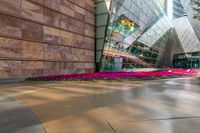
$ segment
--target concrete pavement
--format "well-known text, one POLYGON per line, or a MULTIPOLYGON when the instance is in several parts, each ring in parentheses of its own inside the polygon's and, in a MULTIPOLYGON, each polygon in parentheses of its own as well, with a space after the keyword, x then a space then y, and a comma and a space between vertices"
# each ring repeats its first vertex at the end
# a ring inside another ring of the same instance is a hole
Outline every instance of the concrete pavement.
MULTIPOLYGON (((22 103, 33 112, 42 123, 47 132, 48 133, 199 133, 200 129, 200 83, 199 79, 189 78, 183 78, 185 79, 180 79, 137 81, 83 81, 85 82, 76 81, 34 82, 27 82, 8 84, 0 84, 0 93, 3 95, 7 95, 16 99, 22 103)), ((13 109, 12 108, 13 112, 18 112, 13 109)))
POLYGON ((45 130, 38 119, 36 117, 28 108, 24 106, 20 103, 14 99, 10 97, 8 97, 4 95, 0 95, 0 133, 46 133, 45 130))

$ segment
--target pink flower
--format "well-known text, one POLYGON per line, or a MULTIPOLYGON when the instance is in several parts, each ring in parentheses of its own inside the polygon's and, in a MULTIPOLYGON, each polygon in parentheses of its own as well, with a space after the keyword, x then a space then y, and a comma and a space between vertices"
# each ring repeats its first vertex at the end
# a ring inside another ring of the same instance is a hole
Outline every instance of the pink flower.
POLYGON ((68 74, 56 75, 42 76, 30 78, 27 80, 87 80, 104 79, 121 79, 138 78, 153 78, 160 77, 162 78, 169 77, 186 76, 193 75, 197 74, 197 71, 189 69, 167 69, 158 71, 142 72, 102 72, 92 73, 74 74, 68 74))

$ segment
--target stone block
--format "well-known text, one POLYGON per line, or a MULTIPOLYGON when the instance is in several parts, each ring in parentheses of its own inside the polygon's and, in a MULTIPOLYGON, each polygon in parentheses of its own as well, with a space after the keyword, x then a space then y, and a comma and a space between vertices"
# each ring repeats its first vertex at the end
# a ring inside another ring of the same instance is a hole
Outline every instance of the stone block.
POLYGON ((85 23, 86 22, 92 25, 95 25, 95 22, 94 19, 95 21, 94 14, 88 11, 86 11, 85 19, 85 23))
POLYGON ((76 34, 65 31, 61 31, 61 44, 68 46, 72 46, 76 47, 83 48, 85 44, 85 37, 81 35, 76 34))
POLYGON ((50 26, 54 26, 59 28, 60 26, 60 14, 59 13, 54 11, 47 8, 45 8, 44 11, 44 23, 45 23, 50 26))
POLYGON ((76 18, 82 21, 84 21, 85 17, 85 9, 80 7, 76 5, 74 6, 75 18, 76 18))
POLYGON ((92 12, 94 12, 95 8, 94 7, 94 1, 90 0, 85 0, 85 8, 92 12))
POLYGON ((94 67, 94 63, 85 63, 85 68, 88 69, 93 69, 94 67))
POLYGON ((92 37, 96 36, 95 35, 94 30, 95 32, 94 28, 95 27, 88 24, 86 24, 85 33, 85 35, 92 37))
POLYGON ((43 34, 44 40, 43 38, 44 42, 46 42, 56 44, 60 44, 60 30, 55 28, 44 26, 43 25, 44 30, 43 28, 44 36, 43 34))
POLYGON ((83 0, 67 0, 70 1, 72 3, 84 8, 85 6, 85 1, 83 0))
POLYGON ((7 35, 12 37, 12 36, 16 37, 20 37, 22 36, 21 25, 21 20, 13 17, 2 14, 0 14, 0 34, 5 35, 7 35))
POLYGON ((27 77, 38 76, 43 75, 44 71, 44 62, 40 61, 21 61, 21 70, 23 77, 27 77))
POLYGON ((94 49, 94 39, 93 38, 85 37, 85 48, 92 49, 94 49))
POLYGON ((21 65, 23 71, 24 70, 32 70, 43 69, 44 67, 44 62, 40 61, 22 61, 22 67, 21 65))
POLYGON ((60 11, 60 0, 44 0, 44 5, 47 7, 57 11, 60 11))
POLYGON ((14 15, 21 16, 21 0, 0 0, 0 10, 14 15))
POLYGON ((44 4, 44 0, 28 0, 39 4, 43 4, 42 5, 44 4))
POLYGON ((5 37, 0 37, 0 47, 9 48, 17 49, 21 49, 21 40, 13 39, 5 37))
POLYGON ((78 6, 74 5, 74 9, 76 13, 77 12, 83 15, 85 15, 85 9, 78 6))
POLYGON ((84 36, 76 34, 75 33, 72 39, 72 45, 75 47, 83 48, 85 44, 85 43, 84 39, 85 41, 84 36))
POLYGON ((44 74, 44 69, 36 69, 28 70, 26 69, 21 71, 22 75, 22 77, 26 78, 29 77, 40 76, 44 74))
POLYGON ((45 50, 44 59, 47 60, 52 60, 57 61, 55 60, 60 61, 62 60, 62 58, 61 54, 59 50, 59 46, 49 45, 50 44, 45 44, 45 50))
POLYGON ((85 52, 84 52, 86 56, 93 57, 94 57, 94 51, 92 50, 85 50, 85 52))
POLYGON ((64 64, 65 66, 64 62, 44 62, 44 75, 50 75, 59 74, 61 69, 64 69, 64 64))
POLYGON ((77 12, 75 12, 74 15, 75 18, 80 20, 81 21, 85 21, 85 15, 81 14, 77 12))
POLYGON ((44 58, 44 45, 41 43, 32 42, 28 41, 22 41, 22 51, 21 49, 22 58, 28 59, 32 60, 30 59, 39 59, 43 60, 44 58))
POLYGON ((43 26, 39 24, 32 22, 26 21, 22 21, 22 37, 26 39, 37 41, 43 41, 43 26))
POLYGON ((43 20, 44 18, 43 13, 44 15, 43 7, 39 5, 33 3, 26 0, 22 0, 22 6, 21 4, 22 8, 22 16, 28 19, 39 22, 43 23, 41 22, 45 21, 43 20))
POLYGON ((71 31, 76 33, 85 34, 85 24, 82 22, 66 16, 64 15, 62 15, 61 18, 60 26, 62 29, 71 31))
POLYGON ((60 11, 64 14, 68 15, 72 17, 74 17, 74 4, 73 4, 67 0, 61 0, 60 9, 60 11))
POLYGON ((20 77, 22 76, 21 69, 21 61, 12 61, 0 60, 0 79, 13 78, 20 77))
POLYGON ((59 53, 60 51, 62 61, 66 61, 70 60, 71 57, 69 56, 71 52, 71 48, 69 47, 60 46, 59 49, 59 53))
POLYGON ((75 74, 77 70, 76 67, 76 63, 74 62, 64 62, 64 68, 62 68, 60 69, 60 73, 65 74, 75 74))
POLYGON ((67 46, 72 46, 73 39, 72 41, 74 34, 73 33, 62 30, 61 31, 61 37, 60 35, 61 40, 61 44, 67 46))
POLYGON ((21 58, 21 40, 10 39, 8 38, 0 37, 0 57, 3 58, 1 57, 6 58, 19 58, 17 59, 21 58))
POLYGON ((75 68, 75 63, 73 62, 65 62, 65 67, 63 68, 67 69, 72 70, 75 68))

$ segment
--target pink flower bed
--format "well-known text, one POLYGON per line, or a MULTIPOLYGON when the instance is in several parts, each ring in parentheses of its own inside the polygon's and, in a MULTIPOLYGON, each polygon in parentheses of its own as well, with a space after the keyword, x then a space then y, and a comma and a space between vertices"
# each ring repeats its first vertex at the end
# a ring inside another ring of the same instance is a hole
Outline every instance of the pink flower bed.
POLYGON ((189 69, 165 69, 165 70, 146 72, 101 72, 93 73, 75 74, 67 74, 57 75, 43 76, 28 78, 27 80, 64 80, 90 80, 107 79, 113 80, 116 79, 138 79, 142 78, 145 79, 162 78, 178 77, 195 75, 198 73, 197 71, 189 69))

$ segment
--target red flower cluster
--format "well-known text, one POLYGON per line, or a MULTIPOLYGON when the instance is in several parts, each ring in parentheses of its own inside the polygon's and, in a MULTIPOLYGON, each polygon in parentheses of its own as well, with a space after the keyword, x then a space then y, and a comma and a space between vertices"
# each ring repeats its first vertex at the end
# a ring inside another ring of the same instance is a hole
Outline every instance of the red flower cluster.
POLYGON ((198 73, 197 71, 189 69, 166 69, 164 70, 155 71, 145 72, 102 72, 92 73, 74 74, 68 74, 58 75, 42 76, 29 78, 26 80, 90 80, 107 79, 112 79, 110 80, 119 79, 130 79, 149 78, 147 79, 156 78, 161 78, 174 77, 178 77, 195 75, 198 73))

